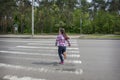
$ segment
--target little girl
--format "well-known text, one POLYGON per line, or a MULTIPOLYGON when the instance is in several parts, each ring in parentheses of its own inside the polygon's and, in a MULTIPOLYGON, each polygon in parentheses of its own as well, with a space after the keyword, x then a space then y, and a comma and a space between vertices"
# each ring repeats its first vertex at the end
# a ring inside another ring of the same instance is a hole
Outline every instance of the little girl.
POLYGON ((71 45, 69 41, 69 38, 66 34, 64 28, 60 28, 59 30, 59 34, 56 39, 56 46, 58 46, 58 54, 60 59, 60 63, 58 64, 64 64, 64 60, 66 57, 66 48, 67 44, 68 44, 68 46, 72 46, 71 45), (66 41, 67 43, 66 45, 66 41), (64 55, 64 59, 63 57, 64 55))

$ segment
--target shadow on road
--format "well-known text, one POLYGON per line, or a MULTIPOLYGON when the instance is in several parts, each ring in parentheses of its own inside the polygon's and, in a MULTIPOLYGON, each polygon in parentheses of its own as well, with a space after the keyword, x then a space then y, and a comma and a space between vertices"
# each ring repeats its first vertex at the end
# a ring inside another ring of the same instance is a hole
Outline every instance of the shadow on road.
MULTIPOLYGON (((41 62, 33 62, 32 64, 38 65, 51 66, 58 66, 62 65, 57 62, 47 62, 43 61, 41 62)), ((67 67, 74 67, 75 65, 76 64, 66 63, 62 66, 67 67)))
POLYGON ((49 65, 56 66, 60 65, 56 62, 33 62, 32 64, 40 65, 44 65, 48 66, 49 65))

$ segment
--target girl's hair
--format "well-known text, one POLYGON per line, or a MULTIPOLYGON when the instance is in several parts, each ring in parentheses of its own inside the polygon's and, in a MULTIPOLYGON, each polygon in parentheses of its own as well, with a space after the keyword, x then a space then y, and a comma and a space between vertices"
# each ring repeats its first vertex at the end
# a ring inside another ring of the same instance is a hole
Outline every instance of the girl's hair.
POLYGON ((70 38, 66 35, 65 30, 64 28, 61 28, 59 29, 62 35, 64 36, 65 40, 68 40, 70 38))

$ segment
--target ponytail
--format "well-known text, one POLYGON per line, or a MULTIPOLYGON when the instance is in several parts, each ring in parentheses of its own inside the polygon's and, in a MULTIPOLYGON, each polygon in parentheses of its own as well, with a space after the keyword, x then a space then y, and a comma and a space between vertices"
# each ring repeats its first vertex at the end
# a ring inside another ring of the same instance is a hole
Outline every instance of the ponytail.
POLYGON ((70 39, 69 38, 66 34, 64 28, 60 28, 60 31, 63 36, 65 39, 66 40, 70 39))

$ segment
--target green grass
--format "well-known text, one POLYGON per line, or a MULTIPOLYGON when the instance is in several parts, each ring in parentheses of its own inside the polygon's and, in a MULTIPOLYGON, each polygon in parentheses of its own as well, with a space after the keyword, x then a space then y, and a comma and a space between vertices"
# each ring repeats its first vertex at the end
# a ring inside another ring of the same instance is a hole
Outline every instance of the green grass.
POLYGON ((99 34, 95 35, 82 35, 81 34, 80 39, 119 39, 120 41, 120 35, 106 35, 99 34))

